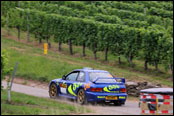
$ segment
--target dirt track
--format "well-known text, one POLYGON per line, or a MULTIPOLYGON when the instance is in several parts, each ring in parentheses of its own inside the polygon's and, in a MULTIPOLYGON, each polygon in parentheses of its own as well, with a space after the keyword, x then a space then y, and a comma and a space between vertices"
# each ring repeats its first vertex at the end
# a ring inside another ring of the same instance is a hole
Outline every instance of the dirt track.
MULTIPOLYGON (((95 105, 86 105, 83 107, 87 107, 91 109, 94 113, 87 113, 87 115, 96 115, 94 114, 99 115, 140 115, 140 108, 138 106, 138 102, 136 101, 126 101, 125 105, 121 106, 113 106, 112 104, 108 104, 104 105, 105 106, 99 104, 95 105)), ((34 86, 36 87, 34 87, 26 85, 19 84, 15 83, 13 83, 12 90, 13 91, 22 93, 35 96, 49 98, 48 92, 48 88, 46 86, 45 89, 40 87, 38 87, 34 86)), ((61 100, 63 99, 59 100, 58 98, 58 101, 67 103, 72 104, 77 104, 69 100, 61 100)), ((6 81, 3 81, 2 84, 4 87, 5 89, 7 85, 6 81)), ((82 115, 84 115, 83 113, 82 115)))

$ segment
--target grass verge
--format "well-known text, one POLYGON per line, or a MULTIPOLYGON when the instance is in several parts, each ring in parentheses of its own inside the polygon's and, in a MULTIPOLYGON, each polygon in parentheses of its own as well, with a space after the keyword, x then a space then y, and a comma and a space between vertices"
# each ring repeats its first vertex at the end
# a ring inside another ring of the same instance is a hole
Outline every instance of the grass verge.
POLYGON ((75 114, 79 114, 84 113, 91 112, 91 110, 83 107, 83 106, 76 105, 76 106, 64 103, 59 102, 55 100, 46 98, 41 98, 33 96, 23 94, 15 92, 11 92, 11 103, 7 103, 7 92, 8 91, 5 90, 1 91, 1 115, 62 115, 75 114))

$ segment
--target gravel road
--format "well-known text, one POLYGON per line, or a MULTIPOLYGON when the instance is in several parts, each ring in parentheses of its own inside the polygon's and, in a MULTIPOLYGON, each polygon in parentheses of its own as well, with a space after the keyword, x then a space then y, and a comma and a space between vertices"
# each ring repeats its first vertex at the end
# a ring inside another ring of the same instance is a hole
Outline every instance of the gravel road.
MULTIPOLYGON (((93 112, 94 110, 94 113, 81 114, 84 115, 96 115, 94 114, 99 115, 140 115, 140 108, 138 106, 138 102, 136 101, 126 101, 125 105, 121 106, 113 106, 112 104, 108 104, 104 105, 104 106, 100 104, 94 105, 87 105, 83 106, 86 107, 90 108, 93 112)), ((12 91, 18 92, 34 96, 41 97, 49 98, 48 89, 45 88, 45 89, 37 87, 33 87, 25 85, 13 83, 12 87, 12 91)), ((68 100, 61 100, 63 99, 59 100, 58 98, 58 101, 65 102, 65 103, 74 104, 72 101, 68 100)), ((2 84, 6 89, 7 85, 6 81, 3 81, 2 84)))

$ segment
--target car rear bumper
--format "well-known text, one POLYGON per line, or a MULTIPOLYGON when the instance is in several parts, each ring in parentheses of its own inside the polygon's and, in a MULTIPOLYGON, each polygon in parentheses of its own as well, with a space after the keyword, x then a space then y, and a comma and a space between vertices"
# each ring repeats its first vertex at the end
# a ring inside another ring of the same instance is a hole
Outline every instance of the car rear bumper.
POLYGON ((125 93, 106 93, 92 92, 86 92, 86 97, 89 102, 94 102, 94 101, 98 102, 103 101, 120 101, 125 102, 127 98, 127 94, 125 93), (118 98, 114 100, 112 99, 106 99, 106 96, 115 96, 118 98))

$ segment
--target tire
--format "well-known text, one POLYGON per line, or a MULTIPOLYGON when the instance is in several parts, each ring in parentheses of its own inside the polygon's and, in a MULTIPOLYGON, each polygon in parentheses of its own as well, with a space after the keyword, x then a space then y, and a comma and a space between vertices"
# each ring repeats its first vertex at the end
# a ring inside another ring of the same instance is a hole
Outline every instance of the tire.
POLYGON ((123 103, 120 101, 114 101, 114 105, 117 106, 121 106, 123 103))
POLYGON ((82 89, 80 89, 77 94, 77 103, 82 104, 80 105, 87 104, 87 99, 86 98, 85 91, 82 89))
POLYGON ((59 98, 58 97, 57 87, 55 83, 52 83, 49 88, 49 94, 50 98, 57 99, 55 98, 59 98))
POLYGON ((91 102, 91 104, 96 106, 97 104, 97 102, 95 101, 93 102, 91 102))

